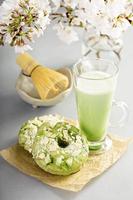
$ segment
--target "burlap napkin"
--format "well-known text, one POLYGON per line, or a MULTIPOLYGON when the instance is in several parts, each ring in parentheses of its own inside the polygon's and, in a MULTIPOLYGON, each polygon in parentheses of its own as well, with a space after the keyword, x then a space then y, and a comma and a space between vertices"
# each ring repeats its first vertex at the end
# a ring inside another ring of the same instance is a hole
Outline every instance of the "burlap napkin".
POLYGON ((109 135, 112 139, 113 143, 112 149, 105 153, 100 155, 94 156, 89 156, 89 160, 87 164, 78 172, 72 175, 63 177, 64 176, 58 176, 52 175, 43 171, 37 166, 32 158, 32 156, 17 144, 4 150, 0 151, 0 155, 9 163, 13 166, 20 170, 20 171, 41 181, 51 186, 67 190, 76 192, 79 191, 88 183, 95 177, 96 177, 101 174, 115 163, 123 154, 127 149, 129 144, 129 143, 133 141, 133 138, 123 139, 119 138, 114 135, 109 135))

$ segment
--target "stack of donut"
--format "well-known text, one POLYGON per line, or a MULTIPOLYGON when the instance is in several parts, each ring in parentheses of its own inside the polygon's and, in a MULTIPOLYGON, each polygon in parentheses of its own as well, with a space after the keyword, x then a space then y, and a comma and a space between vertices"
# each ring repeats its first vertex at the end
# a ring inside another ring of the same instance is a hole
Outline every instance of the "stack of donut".
POLYGON ((58 115, 46 115, 41 117, 37 117, 33 119, 28 121, 24 124, 22 126, 19 132, 19 143, 23 148, 31 153, 34 159, 38 166, 47 172, 58 175, 69 175, 79 171, 88 159, 88 155, 89 151, 88 144, 87 140, 85 136, 80 134, 79 128, 70 121, 66 120, 62 117, 58 115))

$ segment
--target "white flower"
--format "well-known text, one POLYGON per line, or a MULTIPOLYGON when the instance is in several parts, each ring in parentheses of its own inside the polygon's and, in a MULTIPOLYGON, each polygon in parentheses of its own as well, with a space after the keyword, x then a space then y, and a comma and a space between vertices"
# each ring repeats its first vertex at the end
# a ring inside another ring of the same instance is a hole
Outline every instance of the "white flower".
MULTIPOLYGON (((101 25, 103 20, 106 18, 107 18, 106 11, 107 11, 106 9, 106 5, 104 1, 105 0, 101 0, 97 1, 98 0, 94 0, 93 1, 92 0, 88 6, 87 8, 86 6, 86 12, 88 15, 86 16, 87 18, 88 23, 92 24, 92 25, 97 27, 97 25, 99 29, 99 25, 101 25)), ((106 24, 104 23, 103 23, 104 25, 106 24)))
POLYGON ((78 5, 79 9, 84 8, 85 9, 86 7, 87 9, 90 4, 90 1, 86 0, 78 0, 78 5))
POLYGON ((0 22, 4 20, 4 23, 9 24, 9 20, 12 10, 17 8, 18 4, 18 1, 17 1, 8 0, 4 1, 0 7, 0 22))
POLYGON ((72 21, 72 25, 80 25, 82 21, 82 24, 85 28, 87 20, 88 16, 89 15, 85 12, 84 11, 83 9, 80 10, 75 10, 75 15, 78 17, 75 17, 72 21))
POLYGON ((104 34, 115 38, 120 37, 121 34, 128 28, 130 24, 128 20, 126 19, 127 13, 130 14, 133 9, 133 6, 129 5, 129 0, 109 0, 105 2, 104 0, 98 0, 100 1, 94 0, 90 2, 89 1, 88 5, 86 4, 85 12, 79 10, 78 13, 79 13, 78 16, 79 17, 81 21, 83 21, 86 27, 85 28, 89 31, 90 26, 91 26, 95 29, 98 34, 104 34), (82 12, 82 16, 81 14, 82 12), (86 22, 87 20, 87 24, 86 22))
POLYGON ((8 34, 10 33, 6 34, 5 39, 5 43, 11 44, 10 43, 12 42, 12 38, 10 34, 8 34))
POLYGON ((4 1, 0 7, 0 20, 4 19, 2 18, 8 16, 8 13, 10 16, 10 13, 12 10, 17 8, 18 6, 18 4, 19 0, 14 0, 16 1, 12 0, 8 0, 4 1))
MULTIPOLYGON (((42 34, 43 36, 44 32, 43 29, 41 29, 37 30, 37 29, 33 27, 32 30, 33 31, 32 34, 37 36, 39 38, 42 34)), ((33 43, 33 40, 32 41, 33 43)))
POLYGON ((57 32, 57 34, 61 40, 67 43, 68 44, 70 44, 75 41, 78 41, 79 37, 78 39, 78 35, 76 31, 74 31, 73 27, 65 26, 64 27, 62 23, 60 23, 56 25, 55 24, 54 28, 57 32))
POLYGON ((113 38, 117 38, 121 37, 122 33, 126 31, 130 25, 131 24, 127 21, 129 20, 123 19, 121 21, 117 22, 117 27, 113 27, 110 31, 110 36, 113 38))
POLYGON ((48 14, 45 18, 43 12, 44 11, 40 11, 38 15, 38 20, 35 22, 39 25, 41 25, 39 26, 43 29, 41 30, 45 30, 48 24, 50 24, 50 20, 48 14))
POLYGON ((38 37, 43 34, 44 31, 50 22, 49 16, 51 11, 48 0, 14 0, 5 0, 0 7, 0 44, 3 45, 6 43, 10 44, 11 46, 15 46, 15 51, 18 52, 23 52, 27 50, 33 49, 29 46, 29 42, 33 41, 33 36, 37 36, 38 37))
POLYGON ((78 4, 78 0, 64 0, 64 4, 66 7, 70 7, 74 9, 75 9, 75 8, 78 4))
POLYGON ((133 0, 84 0, 5 0, 0 7, 0 44, 3 45, 7 43, 13 46, 17 45, 16 50, 20 45, 20 49, 24 49, 29 49, 29 42, 33 41, 33 36, 41 37, 44 31, 50 23, 50 17, 55 20, 56 24, 54 28, 57 32, 57 34, 61 40, 69 44, 74 41, 78 41, 78 35, 75 30, 73 26, 78 26, 83 28, 89 32, 93 29, 97 35, 101 34, 116 38, 120 36, 133 22, 133 0), (16 19, 21 18, 20 23, 17 22, 13 20, 18 20, 16 19), (24 4, 26 9, 22 9, 24 4), (29 11, 30 9, 30 15, 28 16, 29 11), (16 24, 15 28, 12 27, 16 24), (21 46, 25 46, 24 48, 21 46))
POLYGON ((50 11, 49 1, 47 0, 29 0, 29 4, 34 6, 35 7, 36 5, 36 9, 45 10, 50 11))
POLYGON ((61 0, 50 0, 53 2, 54 6, 52 9, 53 11, 57 11, 60 7, 61 3, 61 0))
POLYGON ((120 13, 125 13, 125 9, 127 4, 127 0, 114 0, 112 1, 108 1, 107 6, 108 12, 111 18, 117 17, 118 16, 122 14, 120 13))
POLYGON ((129 18, 129 20, 133 21, 133 16, 132 14, 129 18))
POLYGON ((23 53, 28 50, 32 50, 32 49, 29 45, 25 45, 23 46, 15 46, 15 52, 18 53, 23 53))

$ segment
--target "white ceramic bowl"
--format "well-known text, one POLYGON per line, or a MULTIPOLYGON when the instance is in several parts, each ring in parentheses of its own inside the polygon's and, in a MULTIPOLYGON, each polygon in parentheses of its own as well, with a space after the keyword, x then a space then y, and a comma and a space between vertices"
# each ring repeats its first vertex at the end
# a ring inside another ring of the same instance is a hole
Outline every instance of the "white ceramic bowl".
POLYGON ((70 69, 66 67, 56 70, 59 72, 67 76, 69 80, 69 84, 67 89, 61 93, 56 96, 56 97, 46 100, 41 100, 32 82, 31 78, 25 75, 21 72, 16 82, 16 90, 20 97, 26 102, 30 104, 35 108, 39 106, 51 106, 55 105, 60 102, 67 96, 68 96, 72 89, 73 85, 73 78, 72 73, 70 69))

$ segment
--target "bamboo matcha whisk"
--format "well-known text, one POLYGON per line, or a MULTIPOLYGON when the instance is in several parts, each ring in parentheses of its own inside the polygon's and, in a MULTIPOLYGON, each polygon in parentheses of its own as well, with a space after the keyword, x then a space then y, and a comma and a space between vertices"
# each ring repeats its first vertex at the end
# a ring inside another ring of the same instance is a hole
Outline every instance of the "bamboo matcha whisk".
POLYGON ((64 75, 58 72, 53 70, 46 67, 41 66, 34 58, 27 53, 23 53, 23 54, 18 55, 16 60, 17 64, 21 67, 25 75, 31 76, 33 83, 38 92, 40 97, 42 100, 49 99, 57 95, 61 92, 65 90, 67 88, 69 83, 68 78, 64 75))

